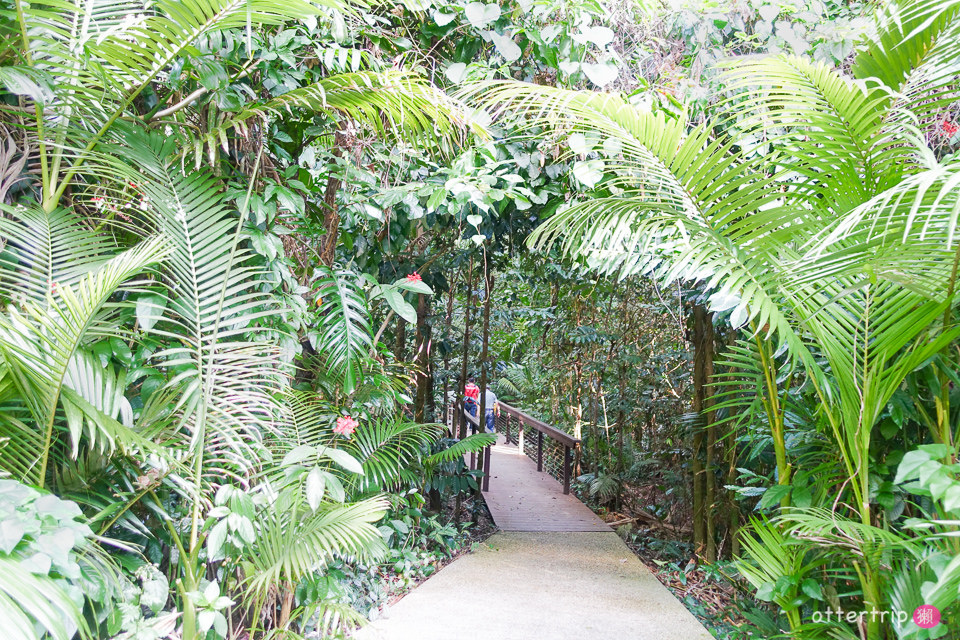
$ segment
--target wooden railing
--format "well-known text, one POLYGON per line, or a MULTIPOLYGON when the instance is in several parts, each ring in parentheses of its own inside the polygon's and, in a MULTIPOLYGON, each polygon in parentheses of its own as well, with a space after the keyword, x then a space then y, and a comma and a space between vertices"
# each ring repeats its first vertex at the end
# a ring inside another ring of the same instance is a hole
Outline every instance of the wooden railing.
POLYGON ((564 494, 569 494, 573 463, 573 453, 580 447, 580 440, 517 409, 504 403, 500 403, 501 414, 498 423, 498 429, 504 433, 508 442, 513 442, 517 444, 520 450, 526 453, 525 440, 525 432, 531 428, 536 434, 536 452, 535 459, 538 471, 542 472, 544 468, 544 437, 550 438, 555 441, 563 448, 562 461, 562 481, 564 494), (512 438, 512 424, 515 420, 517 425, 516 434, 516 439, 512 438))
MULTIPOLYGON (((536 461, 538 472, 544 472, 545 438, 555 441, 563 450, 559 472, 564 494, 569 494, 573 467, 573 455, 580 447, 580 440, 513 407, 500 402, 500 414, 496 422, 498 432, 503 433, 508 443, 517 444, 519 449, 536 461), (526 447, 525 437, 528 430, 532 430, 536 435, 536 447, 526 447)), ((461 423, 465 421, 461 401, 452 406, 448 406, 447 423, 454 435, 458 433, 461 423)), ((483 466, 484 476, 482 484, 484 492, 489 489, 490 457, 488 448, 485 453, 483 466)), ((470 469, 475 468, 475 456, 471 454, 470 469)), ((467 422, 466 431, 470 433, 470 426, 467 422)))

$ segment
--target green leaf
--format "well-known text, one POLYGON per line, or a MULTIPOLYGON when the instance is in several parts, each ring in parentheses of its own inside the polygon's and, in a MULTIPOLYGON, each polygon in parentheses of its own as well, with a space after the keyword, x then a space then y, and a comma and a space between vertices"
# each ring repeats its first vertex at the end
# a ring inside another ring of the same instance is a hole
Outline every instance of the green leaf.
POLYGON ((285 455, 281 463, 282 466, 287 466, 294 465, 313 458, 318 454, 317 448, 309 445, 300 445, 295 447, 285 455))
POLYGON ((819 601, 823 601, 823 595, 819 583, 812 579, 806 579, 801 584, 802 591, 809 597, 819 601))
POLYGON ((478 2, 471 2, 465 6, 464 10, 466 18, 476 28, 483 28, 500 18, 501 12, 500 7, 495 4, 485 4, 478 2))
POLYGON ((329 447, 320 446, 318 450, 321 456, 330 459, 346 470, 360 475, 364 474, 363 466, 357 459, 345 451, 329 447))
POLYGON ((500 53, 508 63, 513 62, 520 58, 522 52, 520 48, 515 42, 512 37, 495 33, 491 33, 491 38, 498 53, 500 53))
POLYGON ((6 554, 10 554, 20 541, 25 534, 25 529, 22 523, 8 518, 3 519, 5 520, 0 520, 0 551, 6 554))
POLYGON ((590 81, 599 87, 603 88, 617 79, 619 75, 618 67, 614 64, 610 63, 597 64, 589 63, 582 63, 581 68, 590 81))
POLYGON ((604 175, 603 171, 604 165, 603 161, 598 159, 583 161, 576 162, 573 167, 573 176, 586 187, 591 189, 595 186, 602 180, 604 175))
POLYGON ((457 17, 455 13, 445 13, 437 10, 433 10, 433 16, 434 20, 438 26, 445 26, 457 17))
POLYGON ((394 312, 406 321, 412 324, 416 324, 417 320, 417 313, 414 307, 406 301, 400 293, 394 289, 388 289, 383 292, 383 297, 394 312))
POLYGON ((777 484, 770 487, 765 491, 758 505, 759 508, 768 508, 778 504, 782 499, 790 494, 792 490, 792 485, 781 485, 777 484))
POLYGON ((137 300, 136 305, 136 316, 140 326, 145 331, 150 331, 157 323, 160 320, 167 305, 167 299, 161 296, 148 294, 140 296, 137 300))
POLYGON ((603 48, 608 44, 612 42, 614 38, 614 33, 610 28, 602 26, 592 26, 590 27, 583 27, 579 33, 572 35, 573 39, 581 44, 593 43, 599 48, 603 48))
POLYGON ((220 521, 211 530, 207 538, 206 543, 208 556, 213 559, 219 559, 228 531, 228 525, 226 521, 220 521))
POLYGON ((319 468, 314 468, 308 475, 305 484, 305 490, 307 501, 312 510, 316 511, 322 501, 325 491, 325 471, 319 468))
POLYGON ((411 280, 404 278, 396 282, 398 288, 420 294, 432 295, 433 292, 432 288, 421 280, 411 280))

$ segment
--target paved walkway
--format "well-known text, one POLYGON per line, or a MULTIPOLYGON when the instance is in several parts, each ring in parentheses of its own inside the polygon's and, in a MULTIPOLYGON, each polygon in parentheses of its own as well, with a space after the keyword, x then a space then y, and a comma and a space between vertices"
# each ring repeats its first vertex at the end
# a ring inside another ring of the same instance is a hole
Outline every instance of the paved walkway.
POLYGON ((491 458, 490 491, 485 494, 491 513, 501 530, 473 552, 460 557, 385 611, 383 616, 355 635, 360 640, 595 640, 709 640, 711 636, 605 524, 573 496, 564 496, 560 484, 545 474, 538 474, 534 463, 517 452, 516 447, 499 444, 491 458))

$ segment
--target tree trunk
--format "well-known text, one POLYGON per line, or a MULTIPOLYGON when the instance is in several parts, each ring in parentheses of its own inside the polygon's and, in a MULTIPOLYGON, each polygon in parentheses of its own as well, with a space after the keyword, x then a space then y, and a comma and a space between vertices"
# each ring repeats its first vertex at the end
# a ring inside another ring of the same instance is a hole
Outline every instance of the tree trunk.
POLYGON ((693 431, 691 453, 691 463, 694 543, 697 553, 703 553, 706 541, 705 482, 704 464, 702 458, 705 432, 703 428, 705 401, 708 392, 707 367, 708 348, 707 343, 708 333, 707 326, 711 324, 711 318, 706 308, 701 305, 695 305, 693 309, 693 324, 692 339, 694 355, 693 383, 694 387, 692 411, 693 417, 692 425, 693 431))
MULTIPOLYGON (((467 382, 468 374, 469 349, 470 339, 470 325, 473 287, 473 258, 471 257, 466 284, 466 296, 462 359, 461 374, 459 385, 455 397, 462 398, 464 394, 464 388, 467 382)), ((459 436, 461 440, 467 437, 467 428, 466 421, 463 416, 458 416, 460 425, 459 436)))
POLYGON ((416 395, 414 409, 415 420, 422 423, 426 421, 425 412, 427 403, 430 350, 430 331, 428 325, 428 317, 430 313, 430 305, 427 294, 418 294, 417 309, 416 349, 415 354, 416 378, 416 395))
POLYGON ((713 409, 713 390, 715 338, 712 320, 712 314, 708 314, 705 330, 704 345, 704 377, 707 386, 704 391, 704 406, 706 426, 706 438, 704 514, 706 518, 706 559, 710 562, 715 562, 717 558, 716 537, 716 524, 715 520, 717 496, 716 489, 716 464, 717 430, 715 425, 716 413, 713 409))
POLYGON ((334 143, 332 152, 333 160, 329 166, 330 170, 325 188, 323 201, 324 213, 323 225, 325 233, 321 240, 319 255, 321 263, 331 268, 335 260, 338 241, 340 219, 336 197, 342 183, 339 173, 340 169, 336 160, 342 157, 347 140, 345 129, 346 124, 342 121, 334 135, 334 143))
POLYGON ((442 404, 444 420, 449 415, 450 401, 449 376, 450 368, 449 358, 451 350, 449 347, 451 338, 453 310, 456 289, 455 282, 455 278, 449 279, 449 287, 444 329, 444 340, 448 347, 445 350, 443 363, 444 367, 443 392, 443 400, 442 404))
POLYGON ((399 315, 396 316, 397 326, 397 331, 396 338, 397 342, 396 351, 396 359, 401 362, 405 360, 406 342, 406 330, 407 322, 399 315))

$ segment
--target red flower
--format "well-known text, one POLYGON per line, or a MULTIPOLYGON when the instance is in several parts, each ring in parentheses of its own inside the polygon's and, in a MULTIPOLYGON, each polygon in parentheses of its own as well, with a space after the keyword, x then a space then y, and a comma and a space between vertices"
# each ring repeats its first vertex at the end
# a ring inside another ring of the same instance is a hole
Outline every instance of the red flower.
POLYGON ((422 277, 416 272, 414 272, 410 274, 405 278, 410 282, 417 282, 422 280, 422 277))
POLYGON ((945 119, 941 124, 941 128, 946 134, 951 135, 955 134, 960 128, 956 125, 952 123, 945 119))
POLYGON ((348 436, 353 433, 359 424, 356 420, 349 416, 344 416, 337 419, 333 432, 337 434, 348 436))

